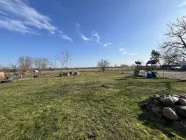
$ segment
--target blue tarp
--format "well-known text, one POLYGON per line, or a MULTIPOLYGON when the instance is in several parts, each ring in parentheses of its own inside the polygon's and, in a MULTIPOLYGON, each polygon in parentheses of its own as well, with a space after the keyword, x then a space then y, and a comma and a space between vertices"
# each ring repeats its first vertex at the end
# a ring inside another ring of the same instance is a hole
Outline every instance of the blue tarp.
POLYGON ((150 64, 156 64, 158 62, 155 60, 151 60, 146 63, 147 65, 150 64))
POLYGON ((141 65, 141 62, 136 61, 135 64, 140 65, 141 65))

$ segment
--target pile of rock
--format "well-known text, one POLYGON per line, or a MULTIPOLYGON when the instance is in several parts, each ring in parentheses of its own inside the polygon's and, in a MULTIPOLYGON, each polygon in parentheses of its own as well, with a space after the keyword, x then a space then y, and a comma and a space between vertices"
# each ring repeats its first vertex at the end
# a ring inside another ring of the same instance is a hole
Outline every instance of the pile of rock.
POLYGON ((144 102, 140 104, 140 107, 144 110, 152 112, 155 115, 161 118, 165 118, 172 121, 179 121, 185 123, 186 123, 186 95, 172 95, 174 96, 168 95, 160 95, 156 94, 152 96, 151 96, 144 102))

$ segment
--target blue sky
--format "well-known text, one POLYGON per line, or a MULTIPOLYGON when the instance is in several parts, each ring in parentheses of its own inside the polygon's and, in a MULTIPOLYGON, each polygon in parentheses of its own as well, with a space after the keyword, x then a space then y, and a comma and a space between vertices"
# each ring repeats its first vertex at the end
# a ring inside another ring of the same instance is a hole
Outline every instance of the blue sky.
POLYGON ((175 21, 179 17, 186 15, 186 0, 122 0, 0 0, 0 48, 1 52, 0 59, 0 64, 8 66, 10 62, 15 63, 19 56, 44 57, 51 58, 57 55, 62 50, 67 49, 71 55, 71 61, 70 66, 73 67, 96 66, 98 61, 103 58, 110 61, 111 65, 132 64, 137 60, 143 60, 144 63, 149 59, 151 50, 153 49, 157 49, 158 43, 163 40, 163 36, 167 29, 166 25, 171 21, 175 21))

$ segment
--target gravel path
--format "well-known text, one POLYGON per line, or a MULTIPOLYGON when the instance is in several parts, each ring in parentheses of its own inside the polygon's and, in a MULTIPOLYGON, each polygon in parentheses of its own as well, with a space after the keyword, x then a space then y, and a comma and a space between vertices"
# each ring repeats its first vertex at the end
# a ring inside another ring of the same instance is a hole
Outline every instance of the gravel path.
POLYGON ((159 76, 162 77, 174 79, 186 80, 186 71, 163 71, 165 72, 161 71, 158 71, 159 76))

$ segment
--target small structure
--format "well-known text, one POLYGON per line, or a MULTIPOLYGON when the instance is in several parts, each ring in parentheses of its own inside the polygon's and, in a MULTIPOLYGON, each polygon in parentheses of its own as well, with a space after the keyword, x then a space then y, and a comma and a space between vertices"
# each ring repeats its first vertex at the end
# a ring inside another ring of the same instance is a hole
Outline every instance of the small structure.
POLYGON ((12 83, 13 81, 13 79, 6 75, 5 72, 0 72, 0 83, 12 83))
POLYGON ((74 72, 69 72, 70 75, 74 75, 74 72))
POLYGON ((146 65, 147 69, 146 67, 147 71, 147 78, 156 78, 157 77, 157 73, 156 69, 157 61, 155 60, 151 60, 147 62, 146 65), (151 65, 149 68, 148 65, 151 65))
POLYGON ((39 77, 39 73, 41 73, 37 70, 35 70, 33 71, 34 75, 33 78, 38 78, 39 77))
POLYGON ((60 73, 59 75, 60 77, 65 76, 70 76, 70 73, 60 73))
POLYGON ((74 75, 79 75, 81 73, 79 72, 74 72, 74 75))
POLYGON ((139 72, 141 69, 141 62, 137 61, 135 62, 136 66, 134 72, 134 76, 139 76, 139 72))

